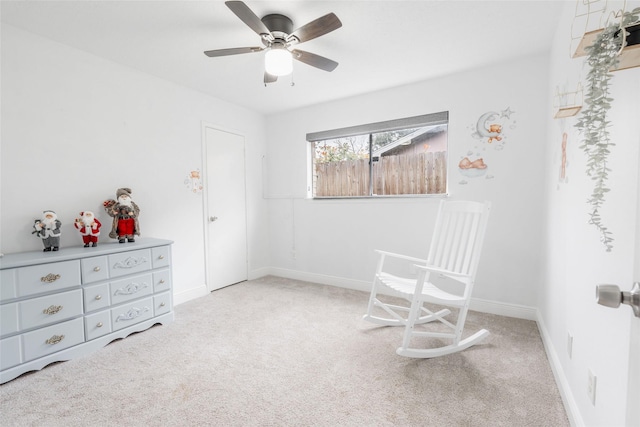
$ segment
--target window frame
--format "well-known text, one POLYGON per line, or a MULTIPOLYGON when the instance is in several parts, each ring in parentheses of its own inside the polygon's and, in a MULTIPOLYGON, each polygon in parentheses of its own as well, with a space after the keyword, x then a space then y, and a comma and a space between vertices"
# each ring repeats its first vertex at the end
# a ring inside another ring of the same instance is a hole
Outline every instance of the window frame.
POLYGON ((308 190, 308 198, 315 200, 348 199, 372 199, 395 198, 422 198, 447 197, 449 190, 449 146, 447 134, 447 158, 446 162, 445 191, 441 193, 419 194, 403 194, 383 195, 373 194, 373 164, 372 160, 373 148, 371 141, 373 134, 398 130, 430 126, 447 125, 448 133, 449 115, 448 111, 441 112, 391 120, 322 131, 307 133, 306 136, 308 152, 308 164, 310 168, 308 190), (314 153, 313 148, 315 143, 321 141, 369 134, 369 194, 357 196, 314 196, 314 153))

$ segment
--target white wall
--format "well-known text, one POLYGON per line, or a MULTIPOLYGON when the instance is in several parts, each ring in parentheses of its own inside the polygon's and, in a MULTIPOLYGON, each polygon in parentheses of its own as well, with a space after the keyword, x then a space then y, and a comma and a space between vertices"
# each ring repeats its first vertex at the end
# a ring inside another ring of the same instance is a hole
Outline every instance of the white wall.
POLYGON ((454 199, 490 200, 494 205, 474 293, 476 298, 516 306, 533 307, 537 301, 541 264, 540 249, 544 211, 541 182, 544 176, 544 124, 548 101, 547 56, 542 54, 508 64, 498 63, 493 66, 447 77, 297 110, 268 117, 269 225, 272 255, 271 264, 279 274, 364 288, 372 278, 376 259, 372 250, 378 248, 425 257, 438 198, 361 199, 353 200, 307 200, 308 146, 305 140, 306 133, 449 110, 449 194, 454 199), (504 132, 505 140, 500 143, 481 142, 472 136, 478 119, 486 112, 507 110, 513 111, 504 132), (473 179, 462 176, 457 166, 464 156, 482 157, 489 166, 487 176, 473 179))
MULTIPOLYGON (((601 213, 605 224, 614 235, 613 250, 608 254, 600 242, 597 230, 587 223, 587 202, 594 184, 586 175, 586 158, 578 147, 582 138, 574 126, 578 116, 561 120, 551 118, 554 112, 550 110, 546 117, 547 133, 543 140, 548 150, 544 162, 547 167, 544 204, 547 208, 546 233, 542 254, 545 270, 538 304, 543 332, 548 340, 546 344, 576 425, 621 426, 625 424, 625 405, 627 378, 630 309, 624 306, 615 311, 595 304, 595 286, 600 283, 615 283, 625 290, 630 289, 632 281, 634 233, 638 192, 638 170, 640 149, 640 68, 614 72, 612 82, 611 139, 617 144, 612 150, 608 166, 611 170, 608 184, 611 189, 601 213), (567 132, 568 182, 559 182, 562 132, 567 132), (589 368, 597 375, 596 404, 592 405, 587 398, 586 387, 589 368), (570 360, 566 349, 568 332, 574 336, 573 355, 570 360)), ((579 81, 586 88, 587 68, 583 66, 584 58, 571 59, 569 48, 575 5, 568 3, 555 36, 552 52, 548 93, 554 94, 557 86, 566 91, 576 90, 579 81)), ((640 6, 640 1, 627 3, 627 10, 640 6)), ((608 6, 613 10, 621 7, 622 2, 613 2, 608 6)))
POLYGON ((42 249, 42 242, 31 234, 33 222, 46 209, 55 210, 62 222, 62 247, 81 245, 80 235, 71 223, 81 210, 93 210, 103 223, 101 241, 109 241, 110 218, 102 211, 101 201, 114 197, 117 187, 131 187, 133 199, 141 208, 140 220, 142 236, 174 239, 173 254, 176 303, 202 294, 205 290, 203 218, 203 196, 190 191, 185 182, 190 170, 202 169, 202 121, 246 135, 247 196, 249 241, 249 270, 254 271, 268 266, 266 204, 262 197, 262 159, 266 151, 264 119, 261 115, 9 26, 2 25, 2 134, 0 251, 6 253, 42 249))

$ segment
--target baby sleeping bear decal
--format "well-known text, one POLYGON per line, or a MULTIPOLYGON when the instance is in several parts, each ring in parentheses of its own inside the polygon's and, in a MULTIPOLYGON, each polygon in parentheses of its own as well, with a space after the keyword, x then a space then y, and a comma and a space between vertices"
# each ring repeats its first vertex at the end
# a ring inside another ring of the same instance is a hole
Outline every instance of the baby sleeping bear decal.
MULTIPOLYGON (((468 127, 471 132, 473 146, 467 151, 466 156, 462 157, 458 165, 458 169, 463 176, 467 178, 477 178, 483 176, 488 180, 494 177, 488 173, 489 163, 485 161, 487 157, 491 157, 492 152, 503 150, 507 139, 505 132, 511 129, 515 129, 515 121, 510 118, 514 112, 508 107, 500 112, 492 111, 486 112, 479 117, 477 121, 468 127), (490 147, 492 150, 488 151, 490 147)), ((468 182, 463 179, 459 184, 467 184, 468 182)))

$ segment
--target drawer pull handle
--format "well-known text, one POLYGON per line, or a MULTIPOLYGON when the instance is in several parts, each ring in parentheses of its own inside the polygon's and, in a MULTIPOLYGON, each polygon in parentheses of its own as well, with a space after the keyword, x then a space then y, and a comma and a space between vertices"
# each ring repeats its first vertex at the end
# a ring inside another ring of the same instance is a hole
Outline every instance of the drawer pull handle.
POLYGON ((163 260, 164 259, 164 255, 159 255, 158 259, 163 260))
POLYGON ((165 302, 163 302, 159 305, 162 307, 164 307, 166 305, 165 302))
POLYGON ((48 315, 52 315, 57 313, 61 311, 63 308, 63 306, 59 305, 58 306, 54 305, 52 305, 42 311, 44 315, 45 314, 48 315))
POLYGON ((53 335, 53 336, 45 341, 46 344, 53 345, 58 343, 62 341, 65 337, 64 335, 53 335))
POLYGON ((93 268, 94 272, 99 272, 101 270, 99 266, 95 267, 94 270, 93 268))
POLYGON ((41 282, 47 283, 51 283, 61 278, 61 275, 57 274, 50 273, 45 276, 41 277, 41 282))
POLYGON ((104 325, 103 324, 102 322, 98 322, 96 326, 96 327, 100 328, 104 325))
POLYGON ((159 282, 160 284, 164 284, 165 282, 164 278, 163 280, 162 278, 159 282))
POLYGON ((100 295, 96 295, 95 300, 101 300, 102 298, 102 296, 100 295))

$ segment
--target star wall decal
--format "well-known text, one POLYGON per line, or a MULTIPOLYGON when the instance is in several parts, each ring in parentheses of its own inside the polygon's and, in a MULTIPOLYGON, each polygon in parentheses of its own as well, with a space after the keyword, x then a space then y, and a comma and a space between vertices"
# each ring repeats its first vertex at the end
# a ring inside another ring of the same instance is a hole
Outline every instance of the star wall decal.
POLYGON ((501 113, 500 117, 505 117, 508 119, 510 119, 510 115, 515 112, 511 110, 510 111, 510 107, 507 107, 507 109, 501 111, 501 113))

